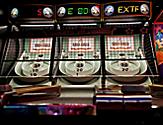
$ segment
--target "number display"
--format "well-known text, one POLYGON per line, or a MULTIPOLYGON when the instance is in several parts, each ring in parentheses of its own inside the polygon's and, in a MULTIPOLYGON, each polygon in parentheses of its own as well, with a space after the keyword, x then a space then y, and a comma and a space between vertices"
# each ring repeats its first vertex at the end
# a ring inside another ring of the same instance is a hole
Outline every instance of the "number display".
POLYGON ((84 15, 88 14, 89 9, 87 8, 78 8, 78 14, 80 15, 84 15))
POLYGON ((81 16, 86 17, 100 17, 100 7, 102 6, 95 4, 68 4, 64 5, 58 6, 57 11, 57 16, 60 17, 76 17, 80 16, 81 18, 81 16))

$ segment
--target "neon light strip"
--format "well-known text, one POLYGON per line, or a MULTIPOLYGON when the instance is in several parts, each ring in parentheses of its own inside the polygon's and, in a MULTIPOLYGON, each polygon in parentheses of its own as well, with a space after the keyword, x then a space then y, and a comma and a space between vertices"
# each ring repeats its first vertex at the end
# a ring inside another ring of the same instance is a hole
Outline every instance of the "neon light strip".
POLYGON ((0 26, 0 29, 5 29, 9 26, 0 26))
POLYGON ((53 27, 55 25, 19 25, 22 27, 53 27))
POLYGON ((106 25, 118 25, 131 24, 142 24, 142 22, 128 22, 126 23, 106 23, 106 25))
POLYGON ((96 26, 98 24, 94 23, 90 23, 92 24, 63 24, 63 26, 96 26))

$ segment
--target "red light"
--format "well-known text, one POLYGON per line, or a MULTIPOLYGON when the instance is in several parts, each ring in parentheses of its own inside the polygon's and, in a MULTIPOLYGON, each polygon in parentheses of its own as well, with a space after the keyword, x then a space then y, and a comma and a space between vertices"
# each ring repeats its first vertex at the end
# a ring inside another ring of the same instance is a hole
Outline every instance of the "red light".
POLYGON ((37 11, 37 16, 40 17, 44 14, 42 14, 42 9, 40 7, 37 11))
POLYGON ((100 9, 100 5, 96 5, 96 7, 100 9))

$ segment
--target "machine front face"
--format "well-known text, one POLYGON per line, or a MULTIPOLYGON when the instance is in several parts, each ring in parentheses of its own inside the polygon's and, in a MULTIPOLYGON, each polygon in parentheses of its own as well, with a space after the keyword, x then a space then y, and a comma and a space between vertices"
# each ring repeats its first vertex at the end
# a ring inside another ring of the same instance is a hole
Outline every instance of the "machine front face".
POLYGON ((63 82, 62 84, 89 84, 97 82, 97 77, 100 77, 97 75, 100 75, 100 69, 101 65, 100 60, 101 56, 100 51, 100 41, 99 36, 73 36, 71 37, 64 37, 60 38, 61 50, 61 59, 66 60, 64 61, 60 61, 59 66, 60 75, 63 75, 63 77, 58 80, 59 84, 62 80, 63 82), (63 81, 65 78, 67 81, 63 81))
POLYGON ((11 86, 15 87, 19 87, 29 85, 41 84, 44 85, 51 85, 50 81, 49 83, 50 66, 51 50, 53 38, 47 38, 10 38, 7 42, 4 49, 5 49, 4 59, 1 68, 2 66, 1 73, 2 79, 6 80, 3 82, 8 82, 11 86))
MULTIPOLYGON (((11 84, 18 83, 34 84, 35 83, 46 83, 48 82, 44 82, 49 79, 50 65, 50 58, 52 43, 53 38, 26 38, 19 41, 19 46, 22 46, 19 48, 15 48, 17 49, 19 54, 18 61, 16 62, 14 70, 19 79, 16 80, 12 80, 11 84), (20 48, 23 48, 21 51, 20 48)), ((10 49, 12 49, 11 47, 10 49)))
POLYGON ((101 71, 101 60, 100 35, 91 33, 92 30, 98 29, 100 28, 98 23, 100 22, 101 12, 101 8, 100 4, 96 3, 82 2, 75 3, 71 3, 59 4, 56 7, 56 16, 60 30, 64 32, 62 33, 60 37, 58 35, 57 40, 57 42, 60 48, 60 53, 59 51, 60 56, 59 67, 58 72, 56 77, 57 79, 57 84, 66 85, 85 85, 92 86, 96 85, 100 83, 101 71), (66 31, 68 33, 63 33, 66 31))
POLYGON ((153 77, 158 75, 157 67, 151 39, 151 33, 149 33, 149 26, 147 21, 150 16, 150 3, 148 2, 139 2, 141 3, 133 2, 116 2, 112 3, 109 3, 104 6, 106 11, 105 12, 105 17, 104 15, 105 23, 105 27, 111 28, 110 29, 110 33, 107 35, 105 35, 105 56, 106 62, 105 60, 106 80, 106 84, 139 84, 148 85, 153 83, 153 77), (124 8, 128 8, 125 12, 124 8), (132 8, 131 10, 131 5, 133 5, 132 8), (142 9, 144 8, 145 10, 142 9))
MULTIPOLYGON (((105 39, 106 41, 106 59, 109 61, 106 61, 106 71, 108 76, 111 75, 113 75, 114 76, 110 78, 116 83, 125 84, 131 83, 129 84, 141 84, 145 82, 147 78, 148 74, 147 72, 148 70, 148 63, 146 57, 145 58, 144 48, 143 43, 144 45, 143 37, 145 37, 141 34, 134 34, 128 35, 124 34, 126 35, 107 35, 105 39)), ((149 81, 148 81, 147 84, 151 82, 149 81)))
POLYGON ((50 75, 53 69, 53 67, 51 67, 52 70, 50 72, 51 53, 52 52, 53 36, 49 35, 53 28, 54 31, 54 18, 51 18, 54 16, 53 12, 53 6, 50 4, 37 4, 39 3, 32 4, 30 3, 26 4, 20 3, 22 4, 14 3, 8 5, 8 18, 10 23, 11 23, 10 27, 8 27, 8 34, 9 36, 4 45, 4 51, 2 56, 1 75, 3 80, 14 88, 14 87, 18 87, 29 86, 38 84, 45 85, 51 85, 50 79, 50 75))
POLYGON ((143 1, 139 2, 118 2, 112 2, 103 4, 86 2, 62 3, 56 5, 48 4, 12 4, 8 7, 9 19, 13 25, 12 25, 10 33, 19 32, 23 34, 23 38, 12 38, 8 40, 6 52, 3 60, 5 60, 2 66, 2 75, 10 76, 10 74, 15 77, 20 77, 18 80, 25 83, 40 83, 44 80, 52 77, 56 84, 71 85, 73 84, 78 85, 95 85, 101 83, 101 76, 106 84, 114 83, 117 84, 151 84, 151 80, 149 77, 157 74, 156 62, 151 41, 150 39, 151 35, 148 31, 148 24, 144 23, 151 17, 151 7, 150 2, 143 1), (12 62, 14 65, 9 68, 7 64, 12 62), (23 7, 26 11, 21 11, 23 7), (11 53, 15 56, 10 57, 11 53))

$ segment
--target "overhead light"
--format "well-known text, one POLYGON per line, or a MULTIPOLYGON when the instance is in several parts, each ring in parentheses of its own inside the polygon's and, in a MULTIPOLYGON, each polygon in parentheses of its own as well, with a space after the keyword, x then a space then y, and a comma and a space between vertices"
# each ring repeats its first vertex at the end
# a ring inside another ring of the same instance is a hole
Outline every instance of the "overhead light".
POLYGON ((142 24, 142 22, 127 22, 125 23, 106 23, 106 25, 121 25, 134 24, 142 24))
POLYGON ((55 25, 50 24, 52 25, 19 25, 22 27, 53 27, 55 25))
POLYGON ((98 24, 96 23, 89 23, 91 24, 88 23, 86 24, 63 24, 63 26, 96 26, 98 24))
POLYGON ((154 108, 158 108, 158 106, 157 105, 153 105, 150 107, 154 108))

